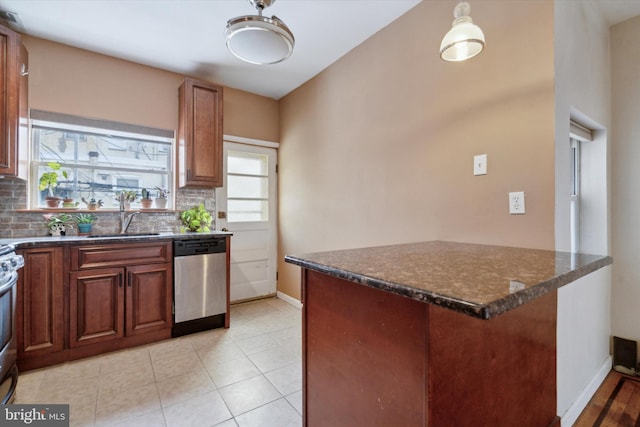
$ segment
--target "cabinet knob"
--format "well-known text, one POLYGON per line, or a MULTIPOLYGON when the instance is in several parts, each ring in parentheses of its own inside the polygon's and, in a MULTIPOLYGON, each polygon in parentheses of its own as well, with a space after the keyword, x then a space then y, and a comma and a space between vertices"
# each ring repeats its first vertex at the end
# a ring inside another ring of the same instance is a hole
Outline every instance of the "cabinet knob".
POLYGON ((121 271, 118 275, 118 277, 119 287, 122 288, 123 286, 123 274, 121 271))
POLYGON ((26 64, 22 63, 24 64, 21 64, 20 73, 21 76, 28 76, 29 74, 29 70, 27 68, 26 64))

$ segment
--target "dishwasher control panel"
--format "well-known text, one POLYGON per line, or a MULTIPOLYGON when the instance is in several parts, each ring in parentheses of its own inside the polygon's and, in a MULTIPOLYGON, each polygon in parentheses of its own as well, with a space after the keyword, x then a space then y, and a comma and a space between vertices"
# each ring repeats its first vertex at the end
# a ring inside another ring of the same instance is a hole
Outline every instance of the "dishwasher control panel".
POLYGON ((206 254, 221 253, 226 252, 226 238, 204 238, 200 239, 194 239, 174 240, 174 257, 206 254))

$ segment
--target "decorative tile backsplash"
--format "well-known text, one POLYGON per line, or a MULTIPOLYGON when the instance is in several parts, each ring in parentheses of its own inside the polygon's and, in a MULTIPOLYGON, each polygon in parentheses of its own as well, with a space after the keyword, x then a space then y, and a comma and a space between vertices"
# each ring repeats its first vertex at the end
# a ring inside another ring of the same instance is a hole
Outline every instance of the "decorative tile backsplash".
MULTIPOLYGON (((27 182, 16 178, 5 177, 0 179, 0 238, 40 237, 49 235, 43 215, 49 212, 32 212, 19 211, 27 209, 27 182)), ((211 212, 215 212, 215 189, 184 188, 176 191, 176 211, 164 212, 144 212, 133 219, 128 231, 132 233, 157 232, 178 232, 180 228, 179 212, 188 209, 201 203, 211 212)), ((97 234, 118 232, 119 228, 119 213, 112 211, 98 211, 92 211, 98 219, 94 224, 92 232, 97 234)), ((73 229, 72 233, 77 233, 77 229, 73 229)), ((215 220, 211 225, 215 227, 215 220)))

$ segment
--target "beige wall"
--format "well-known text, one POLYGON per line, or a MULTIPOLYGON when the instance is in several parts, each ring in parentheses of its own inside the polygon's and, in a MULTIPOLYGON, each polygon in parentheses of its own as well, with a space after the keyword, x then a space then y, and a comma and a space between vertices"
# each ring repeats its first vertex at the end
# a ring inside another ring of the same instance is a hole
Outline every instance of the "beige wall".
POLYGON ((613 242, 612 255, 614 259, 613 270, 612 301, 612 333, 617 336, 640 342, 640 311, 637 306, 640 299, 640 271, 638 267, 638 253, 640 253, 640 228, 637 221, 640 216, 640 169, 637 164, 640 154, 640 146, 638 139, 640 132, 640 124, 637 119, 640 115, 640 56, 637 49, 640 44, 640 16, 611 27, 612 101, 612 120, 613 158, 612 162, 613 232, 613 242))
MULTIPOLYGON (((607 132, 611 122, 609 43, 609 29, 595 2, 579 1, 555 1, 555 37, 555 174, 556 188, 555 201, 555 250, 566 251, 571 250, 570 233, 570 164, 569 125, 570 117, 593 129, 598 129, 594 134, 594 141, 582 144, 580 234, 580 252, 609 254, 608 163, 610 142, 607 132)), ((571 426, 583 410, 595 388, 610 370, 609 345, 611 329, 611 307, 610 300, 611 268, 607 267, 558 289, 557 348, 557 413, 562 419, 562 426, 571 426)))
POLYGON ((554 114, 553 1, 515 1, 473 1, 473 19, 485 30, 488 48, 482 55, 464 63, 446 63, 437 56, 438 45, 451 23, 453 3, 425 1, 325 70, 321 74, 281 100, 281 146, 279 154, 280 238, 279 290, 299 299, 299 268, 282 262, 284 254, 435 239, 554 249, 554 114), (507 195, 509 191, 525 191, 527 215, 508 215, 507 195), (488 176, 473 177, 473 155, 488 153, 488 176))
MULTIPOLYGON (((29 52, 30 65, 29 102, 31 108, 112 120, 167 129, 178 129, 178 89, 183 79, 182 75, 122 60, 33 37, 24 36, 24 42, 29 52)), ((278 102, 272 99, 230 88, 224 88, 224 134, 258 139, 277 140, 279 133, 278 102)))

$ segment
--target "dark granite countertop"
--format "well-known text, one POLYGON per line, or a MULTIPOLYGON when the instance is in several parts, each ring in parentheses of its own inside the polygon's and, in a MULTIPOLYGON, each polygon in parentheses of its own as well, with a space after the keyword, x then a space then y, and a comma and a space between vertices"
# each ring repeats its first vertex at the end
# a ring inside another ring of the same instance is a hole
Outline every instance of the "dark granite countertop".
POLYGON ((435 241, 418 243, 325 252, 300 255, 286 255, 285 261, 309 269, 420 301, 434 304, 482 319, 489 319, 519 306, 612 263, 612 257, 498 246, 435 241))
POLYGON ((192 232, 184 233, 140 233, 126 234, 122 235, 118 234, 109 235, 105 234, 100 234, 95 237, 91 237, 84 235, 77 235, 57 237, 28 237, 8 239, 0 239, 0 244, 13 244, 17 249, 57 245, 64 245, 117 243, 150 242, 161 240, 166 240, 201 239, 207 237, 222 237, 234 235, 230 232, 212 231, 205 233, 196 233, 192 232))

